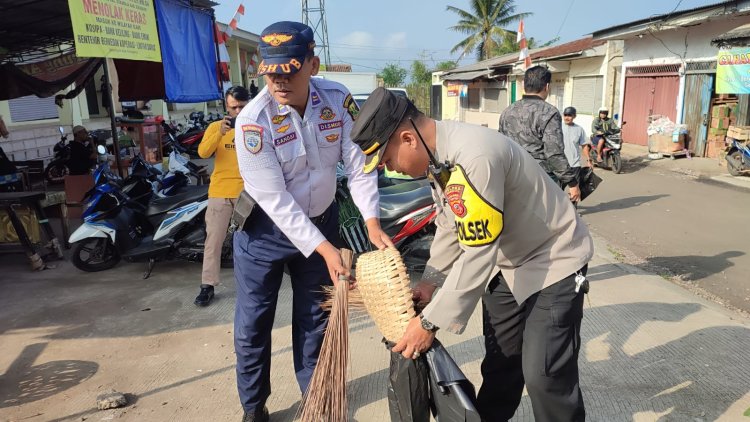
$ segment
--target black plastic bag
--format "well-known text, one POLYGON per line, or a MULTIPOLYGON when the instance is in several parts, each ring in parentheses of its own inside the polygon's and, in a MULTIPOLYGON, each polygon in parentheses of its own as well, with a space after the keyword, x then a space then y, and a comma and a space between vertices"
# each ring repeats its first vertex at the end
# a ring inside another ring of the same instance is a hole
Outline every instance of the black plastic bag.
POLYGON ((579 174, 579 188, 581 192, 581 201, 582 201, 597 189, 597 188, 602 181, 600 177, 596 175, 591 167, 581 167, 579 174))
MULTIPOLYGON (((415 360, 405 358, 399 354, 391 352, 388 393, 389 409, 392 422, 429 422, 431 411, 437 422, 480 422, 481 419, 476 408, 476 398, 474 388, 441 343, 436 339, 430 349, 421 357, 415 360)), ((388 350, 395 344, 387 342, 388 350)))
MULTIPOLYGON (((390 359, 388 397, 390 420, 394 422, 429 422, 431 407, 429 395, 429 369, 425 359, 421 357, 415 360, 405 358, 399 353, 390 352, 390 359)), ((386 341, 386 347, 390 350, 395 344, 386 341)))
POLYGON ((429 379, 430 383, 431 401, 434 407, 433 413, 437 422, 481 422, 481 418, 476 408, 476 396, 473 384, 469 381, 447 351, 438 340, 435 340, 430 348, 426 353, 426 358, 430 373, 429 379))

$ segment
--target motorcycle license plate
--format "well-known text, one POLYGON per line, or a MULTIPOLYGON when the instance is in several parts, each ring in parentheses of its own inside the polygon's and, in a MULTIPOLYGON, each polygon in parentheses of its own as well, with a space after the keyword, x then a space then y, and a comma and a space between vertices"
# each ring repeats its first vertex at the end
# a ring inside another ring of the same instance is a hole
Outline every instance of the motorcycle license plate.
POLYGON ((619 144, 614 144, 613 146, 613 150, 614 149, 618 150, 621 149, 621 145, 619 144))

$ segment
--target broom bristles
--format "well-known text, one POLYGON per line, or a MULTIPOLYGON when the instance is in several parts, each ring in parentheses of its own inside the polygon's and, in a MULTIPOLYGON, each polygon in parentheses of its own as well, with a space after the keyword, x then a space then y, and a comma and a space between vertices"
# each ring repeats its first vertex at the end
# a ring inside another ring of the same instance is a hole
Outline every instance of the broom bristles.
MULTIPOLYGON (((335 288, 331 287, 325 291, 331 293, 331 311, 323 342, 316 367, 309 385, 296 415, 303 422, 318 422, 322 421, 337 422, 346 422, 348 418, 348 403, 346 387, 349 357, 348 324, 348 315, 349 283, 345 281, 340 281, 335 288)), ((343 263, 346 268, 351 268, 352 254, 349 250, 341 249, 343 263)))

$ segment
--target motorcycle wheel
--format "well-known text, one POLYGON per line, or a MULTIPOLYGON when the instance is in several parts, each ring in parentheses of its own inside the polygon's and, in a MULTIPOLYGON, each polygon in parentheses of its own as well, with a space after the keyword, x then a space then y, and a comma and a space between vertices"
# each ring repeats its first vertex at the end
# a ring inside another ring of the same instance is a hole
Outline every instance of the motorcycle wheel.
POLYGON ((91 272, 103 271, 114 267, 120 260, 120 256, 109 238, 89 238, 76 243, 73 250, 73 254, 71 260, 74 266, 82 271, 91 272))
POLYGON ((233 233, 229 233, 226 237, 224 242, 222 246, 221 259, 221 268, 233 268, 233 233))
POLYGON ((613 154, 611 157, 611 166, 614 173, 617 174, 621 173, 622 169, 622 160, 620 155, 618 154, 613 154))
POLYGON ((727 166, 728 172, 729 170, 730 175, 735 176, 740 176, 742 172, 742 157, 740 151, 734 151, 726 156, 727 166))
POLYGON ((64 182, 64 177, 70 173, 69 169, 66 165, 59 163, 51 163, 45 170, 44 175, 45 179, 52 184, 60 184, 64 182))

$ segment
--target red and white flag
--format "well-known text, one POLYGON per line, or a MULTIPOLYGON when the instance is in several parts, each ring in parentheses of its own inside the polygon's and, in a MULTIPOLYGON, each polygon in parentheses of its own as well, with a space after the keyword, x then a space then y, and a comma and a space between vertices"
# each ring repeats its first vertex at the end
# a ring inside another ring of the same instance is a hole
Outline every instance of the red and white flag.
POLYGON ((245 9, 243 4, 240 4, 235 14, 227 27, 225 31, 227 38, 231 38, 234 30, 236 30, 239 23, 241 19, 244 14, 245 9))
POLYGON ((226 43, 232 35, 234 30, 236 30, 240 20, 244 14, 245 9, 243 4, 240 4, 234 16, 223 32, 219 29, 218 25, 215 26, 215 30, 219 53, 219 67, 220 73, 219 77, 224 84, 228 86, 230 81, 229 68, 230 59, 226 43))
POLYGON ((526 41, 524 25, 523 20, 521 20, 519 26, 517 34, 517 42, 520 46, 519 61, 522 60, 524 61, 524 68, 527 69, 531 66, 532 63, 529 55, 527 41, 526 41))

